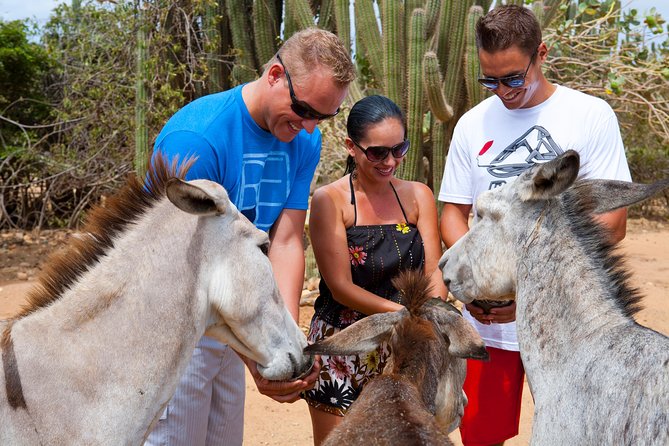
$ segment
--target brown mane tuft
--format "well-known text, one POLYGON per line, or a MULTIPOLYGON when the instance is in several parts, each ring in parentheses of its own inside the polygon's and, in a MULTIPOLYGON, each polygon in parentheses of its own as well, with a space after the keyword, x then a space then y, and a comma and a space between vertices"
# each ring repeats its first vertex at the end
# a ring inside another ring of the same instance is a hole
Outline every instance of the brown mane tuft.
POLYGON ((420 271, 416 270, 404 270, 396 277, 392 281, 393 286, 401 292, 404 304, 412 315, 417 315, 420 308, 431 298, 430 293, 432 289, 429 282, 429 278, 420 271))
POLYGON ((27 304, 16 318, 21 318, 55 301, 84 273, 103 255, 112 247, 114 238, 143 215, 149 209, 165 196, 165 185, 169 179, 175 177, 183 179, 196 158, 190 158, 181 163, 176 156, 171 163, 158 151, 153 157, 149 165, 145 182, 140 181, 134 174, 130 174, 125 185, 116 193, 107 199, 105 205, 97 205, 89 212, 86 222, 79 235, 71 238, 66 247, 50 255, 44 263, 44 269, 38 278, 38 282, 29 294, 27 304))

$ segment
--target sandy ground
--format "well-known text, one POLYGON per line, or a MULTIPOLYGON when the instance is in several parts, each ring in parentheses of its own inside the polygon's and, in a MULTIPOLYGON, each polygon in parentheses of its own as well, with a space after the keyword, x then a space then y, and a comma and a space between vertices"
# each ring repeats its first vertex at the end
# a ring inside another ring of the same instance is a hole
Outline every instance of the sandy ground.
MULTIPOLYGON (((643 221, 629 220, 627 238, 621 243, 621 248, 627 259, 628 265, 632 273, 632 283, 640 289, 645 297, 643 303, 645 308, 637 316, 637 322, 669 335, 669 240, 669 224, 654 224, 643 221)), ((291 404, 280 404, 258 393, 252 379, 247 374, 247 393, 244 444, 249 445, 284 445, 307 446, 312 444, 311 427, 307 405, 302 401, 291 404)), ((11 316, 19 309, 26 293, 32 285, 31 280, 8 280, 5 276, 0 282, 0 319, 11 316)), ((528 444, 531 427, 532 409, 533 405, 531 396, 526 386, 524 393, 520 434, 505 444, 511 446, 528 444)), ((310 306, 302 306, 300 324, 306 326, 313 310, 310 306)), ((456 445, 460 445, 459 435, 457 431, 450 435, 456 445)), ((30 279, 32 275, 19 273, 21 278, 30 279)), ((0 250, 0 254, 4 256, 9 254, 0 250)))

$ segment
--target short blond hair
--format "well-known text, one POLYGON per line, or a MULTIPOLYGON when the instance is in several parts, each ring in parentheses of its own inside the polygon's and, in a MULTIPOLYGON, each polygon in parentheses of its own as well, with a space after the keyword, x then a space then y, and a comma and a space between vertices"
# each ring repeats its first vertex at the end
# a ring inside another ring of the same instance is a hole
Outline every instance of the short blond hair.
MULTIPOLYGON (((355 68, 348 51, 339 38, 334 34, 328 31, 316 28, 307 28, 292 35, 279 49, 282 61, 286 64, 293 82, 299 83, 309 73, 319 66, 327 68, 332 72, 335 83, 342 87, 348 86, 356 77, 355 68)), ((265 66, 265 70, 278 60, 275 55, 265 66)))

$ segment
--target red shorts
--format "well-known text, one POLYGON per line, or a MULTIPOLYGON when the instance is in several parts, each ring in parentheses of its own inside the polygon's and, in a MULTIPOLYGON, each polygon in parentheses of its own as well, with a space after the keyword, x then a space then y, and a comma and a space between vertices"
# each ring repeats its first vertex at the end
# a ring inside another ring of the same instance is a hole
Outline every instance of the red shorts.
POLYGON ((463 388, 469 400, 459 427, 464 446, 481 446, 499 443, 518 435, 524 375, 524 371, 519 352, 503 350, 487 346, 491 361, 467 360, 467 375, 463 388))

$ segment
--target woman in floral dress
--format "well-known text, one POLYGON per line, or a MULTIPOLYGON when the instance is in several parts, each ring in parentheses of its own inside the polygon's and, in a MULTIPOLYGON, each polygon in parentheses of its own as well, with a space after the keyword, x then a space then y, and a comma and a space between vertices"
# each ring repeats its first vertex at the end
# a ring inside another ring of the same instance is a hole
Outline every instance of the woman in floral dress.
MULTIPOLYGON (((430 275, 434 296, 446 297, 446 291, 437 267, 441 251, 435 202, 432 192, 425 184, 397 179, 394 174, 409 149, 404 115, 395 103, 383 96, 369 96, 356 103, 351 110, 347 122, 348 136, 345 143, 349 156, 344 177, 315 191, 311 202, 310 237, 321 276, 320 295, 317 300, 308 338, 312 342, 328 337, 370 314, 402 309, 401 297, 390 281, 403 269, 420 269, 430 275)), ((340 421, 367 381, 381 373, 389 354, 388 346, 384 346, 365 355, 353 356, 322 356, 320 375, 315 387, 303 395, 310 407, 315 445, 319 444, 340 421)))

